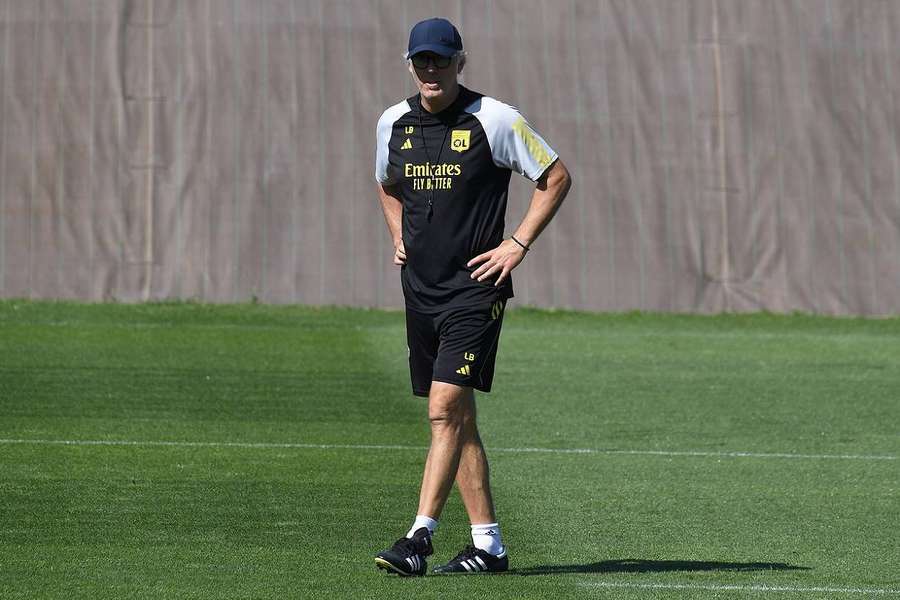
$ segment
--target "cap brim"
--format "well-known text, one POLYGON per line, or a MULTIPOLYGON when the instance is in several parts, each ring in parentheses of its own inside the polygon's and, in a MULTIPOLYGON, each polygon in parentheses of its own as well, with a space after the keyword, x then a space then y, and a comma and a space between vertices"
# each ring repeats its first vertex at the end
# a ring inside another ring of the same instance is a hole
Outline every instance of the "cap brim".
POLYGON ((457 53, 457 50, 453 48, 438 44, 423 44, 414 48, 407 53, 407 58, 410 58, 415 55, 424 52, 429 51, 444 57, 451 57, 457 53))

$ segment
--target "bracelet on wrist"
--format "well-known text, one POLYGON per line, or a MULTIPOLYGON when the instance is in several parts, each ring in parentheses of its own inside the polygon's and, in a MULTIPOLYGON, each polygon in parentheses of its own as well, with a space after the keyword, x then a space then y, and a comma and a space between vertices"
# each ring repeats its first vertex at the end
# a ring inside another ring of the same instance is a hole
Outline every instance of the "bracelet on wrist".
POLYGON ((512 237, 512 234, 510 239, 520 246, 524 249, 526 253, 531 249, 513 236, 512 237))

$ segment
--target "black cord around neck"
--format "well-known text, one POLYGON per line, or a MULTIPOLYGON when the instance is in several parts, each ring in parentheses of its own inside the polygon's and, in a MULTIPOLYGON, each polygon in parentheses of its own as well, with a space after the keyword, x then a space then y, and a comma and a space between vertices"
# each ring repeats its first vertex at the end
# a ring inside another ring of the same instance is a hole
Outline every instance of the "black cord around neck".
MULTIPOLYGON (((424 127, 422 117, 423 106, 420 93, 419 98, 417 114, 420 128, 420 134, 422 141, 424 150, 428 164, 428 177, 427 181, 430 186, 425 188, 428 208, 427 219, 430 222, 433 212, 433 204, 435 183, 433 175, 433 169, 436 165, 431 161, 424 133, 424 127)), ((436 161, 440 161, 443 149, 447 139, 447 134, 450 128, 448 125, 445 125, 443 138, 441 143, 436 161)), ((437 120, 443 123, 442 119, 437 120)))

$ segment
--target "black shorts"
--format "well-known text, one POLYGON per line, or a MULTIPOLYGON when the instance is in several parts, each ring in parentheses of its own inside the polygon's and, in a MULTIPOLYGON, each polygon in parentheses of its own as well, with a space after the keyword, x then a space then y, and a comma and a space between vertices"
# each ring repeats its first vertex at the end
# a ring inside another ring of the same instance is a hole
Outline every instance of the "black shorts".
POLYGON ((485 392, 490 391, 493 378, 495 361, 506 299, 483 305, 452 309, 436 314, 420 313, 407 308, 406 314, 410 372, 413 392, 416 396, 428 397, 432 381, 440 381, 473 388, 485 392))

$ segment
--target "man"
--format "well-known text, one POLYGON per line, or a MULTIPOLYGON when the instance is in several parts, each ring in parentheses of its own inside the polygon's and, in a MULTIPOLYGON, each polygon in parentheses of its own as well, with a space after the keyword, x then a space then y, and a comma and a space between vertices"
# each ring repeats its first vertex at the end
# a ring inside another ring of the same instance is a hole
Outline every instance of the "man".
POLYGON ((408 68, 420 93, 385 110, 377 125, 376 177, 383 210, 394 244, 394 263, 399 265, 406 306, 407 336, 413 394, 427 398, 432 440, 425 465, 417 514, 408 534, 374 558, 378 567, 403 575, 425 575, 426 557, 433 553, 431 538, 455 479, 470 520, 473 542, 449 562, 434 569, 436 573, 502 572, 508 569, 508 554, 502 540, 489 485, 488 463, 477 428, 473 388, 489 393, 505 303, 513 294, 510 272, 523 260, 530 246, 552 218, 571 185, 570 175, 555 153, 513 107, 460 86, 457 79, 465 64, 461 35, 448 20, 435 18, 417 23, 411 30, 407 54, 408 68), (538 183, 526 215, 512 237, 503 239, 508 184, 513 170, 538 183))

